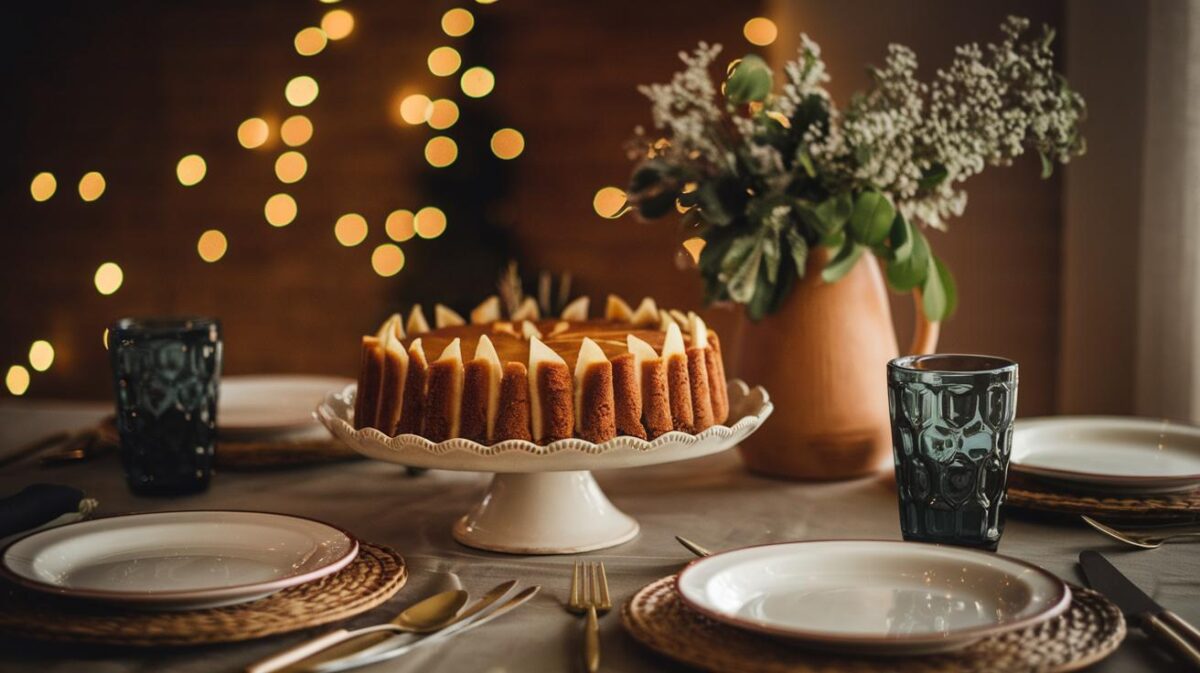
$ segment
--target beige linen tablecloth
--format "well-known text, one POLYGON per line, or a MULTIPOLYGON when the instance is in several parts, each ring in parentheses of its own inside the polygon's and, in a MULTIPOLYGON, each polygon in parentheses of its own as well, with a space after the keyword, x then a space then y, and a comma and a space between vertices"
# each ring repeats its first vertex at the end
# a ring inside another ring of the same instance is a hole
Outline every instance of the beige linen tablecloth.
MULTIPOLYGON (((351 628, 384 621, 412 600, 446 584, 452 573, 476 596, 505 578, 543 585, 543 592, 527 606, 462 638, 452 639, 417 655, 359 670, 512 673, 578 671, 581 621, 563 611, 573 556, 516 557, 479 551, 458 545, 450 536, 451 523, 480 495, 488 475, 436 471, 410 478, 400 466, 367 461, 260 473, 217 474, 207 494, 167 499, 134 497, 126 490, 118 460, 109 458, 90 463, 43 470, 30 460, 0 470, 0 494, 9 494, 37 480, 74 485, 101 501, 100 513, 180 509, 222 508, 266 510, 318 518, 349 529, 363 539, 392 546, 406 556, 412 576, 407 586, 388 604, 351 620, 351 628)), ((632 542, 583 557, 605 561, 615 601, 623 601, 646 583, 675 571, 691 557, 672 540, 677 533, 714 549, 774 541, 838 538, 899 539, 895 493, 888 477, 827 484, 799 484, 753 477, 742 470, 735 451, 698 460, 648 468, 597 473, 600 483, 615 504, 641 522, 641 534, 632 542)), ((1010 517, 1000 552, 1035 563, 1077 583, 1076 558, 1081 549, 1098 548, 1159 601, 1195 623, 1200 623, 1200 544, 1179 544, 1152 551, 1128 551, 1085 529, 1010 517)), ((84 648, 0 639, 0 670, 51 672, 232 671, 314 633, 306 632, 241 644, 185 649, 141 650, 84 648)), ((50 432, 86 426, 108 411, 107 405, 59 405, 18 401, 0 405, 0 456, 50 432)), ((687 670, 644 649, 623 631, 615 612, 602 619, 603 670, 624 672, 687 670)), ((1134 631, 1118 652, 1093 670, 1115 672, 1180 670, 1134 631)))

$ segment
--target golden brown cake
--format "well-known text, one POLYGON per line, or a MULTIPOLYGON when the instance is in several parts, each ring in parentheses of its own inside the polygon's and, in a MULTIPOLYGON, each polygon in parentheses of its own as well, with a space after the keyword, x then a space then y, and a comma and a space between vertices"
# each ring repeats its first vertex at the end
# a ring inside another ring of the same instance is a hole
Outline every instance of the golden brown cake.
POLYGON ((406 321, 396 314, 384 322, 377 334, 363 337, 354 426, 376 428, 389 435, 413 433, 437 442, 460 436, 486 445, 509 439, 529 440, 542 444, 574 436, 597 444, 622 434, 650 440, 672 429, 693 433, 727 421, 728 401, 719 340, 696 314, 662 311, 647 297, 635 310, 618 297, 609 296, 603 319, 588 319, 588 298, 573 300, 558 318, 541 318, 536 302, 526 301, 506 320, 501 319, 498 300, 492 296, 470 312, 471 323, 443 305, 435 306, 435 326, 431 329, 420 306, 414 306, 406 321))

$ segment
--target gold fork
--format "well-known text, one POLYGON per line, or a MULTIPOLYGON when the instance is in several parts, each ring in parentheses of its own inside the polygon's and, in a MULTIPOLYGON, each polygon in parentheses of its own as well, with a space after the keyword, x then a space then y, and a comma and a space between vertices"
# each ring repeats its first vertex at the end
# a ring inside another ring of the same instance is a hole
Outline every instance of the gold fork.
POLYGON ((569 601, 567 606, 569 611, 576 614, 586 614, 587 618, 584 637, 584 662, 588 673, 596 673, 599 668, 600 657, 598 616, 607 613, 612 607, 605 570, 603 563, 584 563, 576 561, 574 565, 569 601))

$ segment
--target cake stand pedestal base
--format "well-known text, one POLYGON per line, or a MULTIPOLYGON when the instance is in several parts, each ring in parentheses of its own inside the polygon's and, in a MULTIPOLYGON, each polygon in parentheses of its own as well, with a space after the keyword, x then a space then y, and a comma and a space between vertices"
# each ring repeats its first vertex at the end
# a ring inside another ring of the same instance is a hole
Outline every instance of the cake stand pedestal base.
POLYGON ((640 529, 636 521, 616 508, 606 497, 589 471, 561 471, 529 473, 497 473, 481 501, 454 525, 453 536, 459 543, 480 549, 515 554, 573 554, 615 546, 635 537, 640 529))

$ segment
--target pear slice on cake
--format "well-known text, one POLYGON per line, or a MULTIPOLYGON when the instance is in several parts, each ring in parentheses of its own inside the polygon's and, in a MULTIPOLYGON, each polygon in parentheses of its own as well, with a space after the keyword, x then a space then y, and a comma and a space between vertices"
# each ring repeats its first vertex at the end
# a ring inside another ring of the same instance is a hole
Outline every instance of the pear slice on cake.
POLYGON ((524 320, 536 320, 540 318, 540 310, 536 301, 533 297, 526 297, 522 303, 514 310, 510 316, 510 320, 515 323, 524 320))
POLYGON ((459 314, 445 305, 439 303, 435 305, 435 326, 440 329, 446 327, 465 325, 465 319, 459 314))
POLYGON ((470 311, 470 322, 473 324, 484 324, 492 322, 499 321, 501 317, 501 306, 499 297, 495 295, 491 295, 470 311))
POLYGON ((605 316, 606 320, 621 322, 633 322, 633 309, 622 298, 614 294, 609 294, 606 299, 605 316))
POLYGON ((631 321, 635 326, 644 327, 649 327, 653 326, 659 322, 658 309, 656 303, 652 297, 645 297, 631 316, 631 321))
POLYGON ((459 428, 463 380, 463 364, 461 352, 461 338, 455 338, 446 347, 438 358, 429 366, 425 405, 425 415, 423 433, 430 441, 439 442, 459 436, 459 428))
POLYGON ((562 320, 581 321, 586 321, 588 317, 590 298, 586 296, 582 296, 577 298, 569 303, 563 310, 560 316, 562 320))
POLYGON ((408 334, 413 335, 423 334, 430 331, 429 325, 426 319, 420 304, 415 304, 410 311, 406 327, 408 334))
POLYGON ((576 436, 595 443, 605 442, 616 435, 613 393, 612 365, 599 345, 587 336, 583 338, 577 359, 574 374, 574 411, 576 436))

